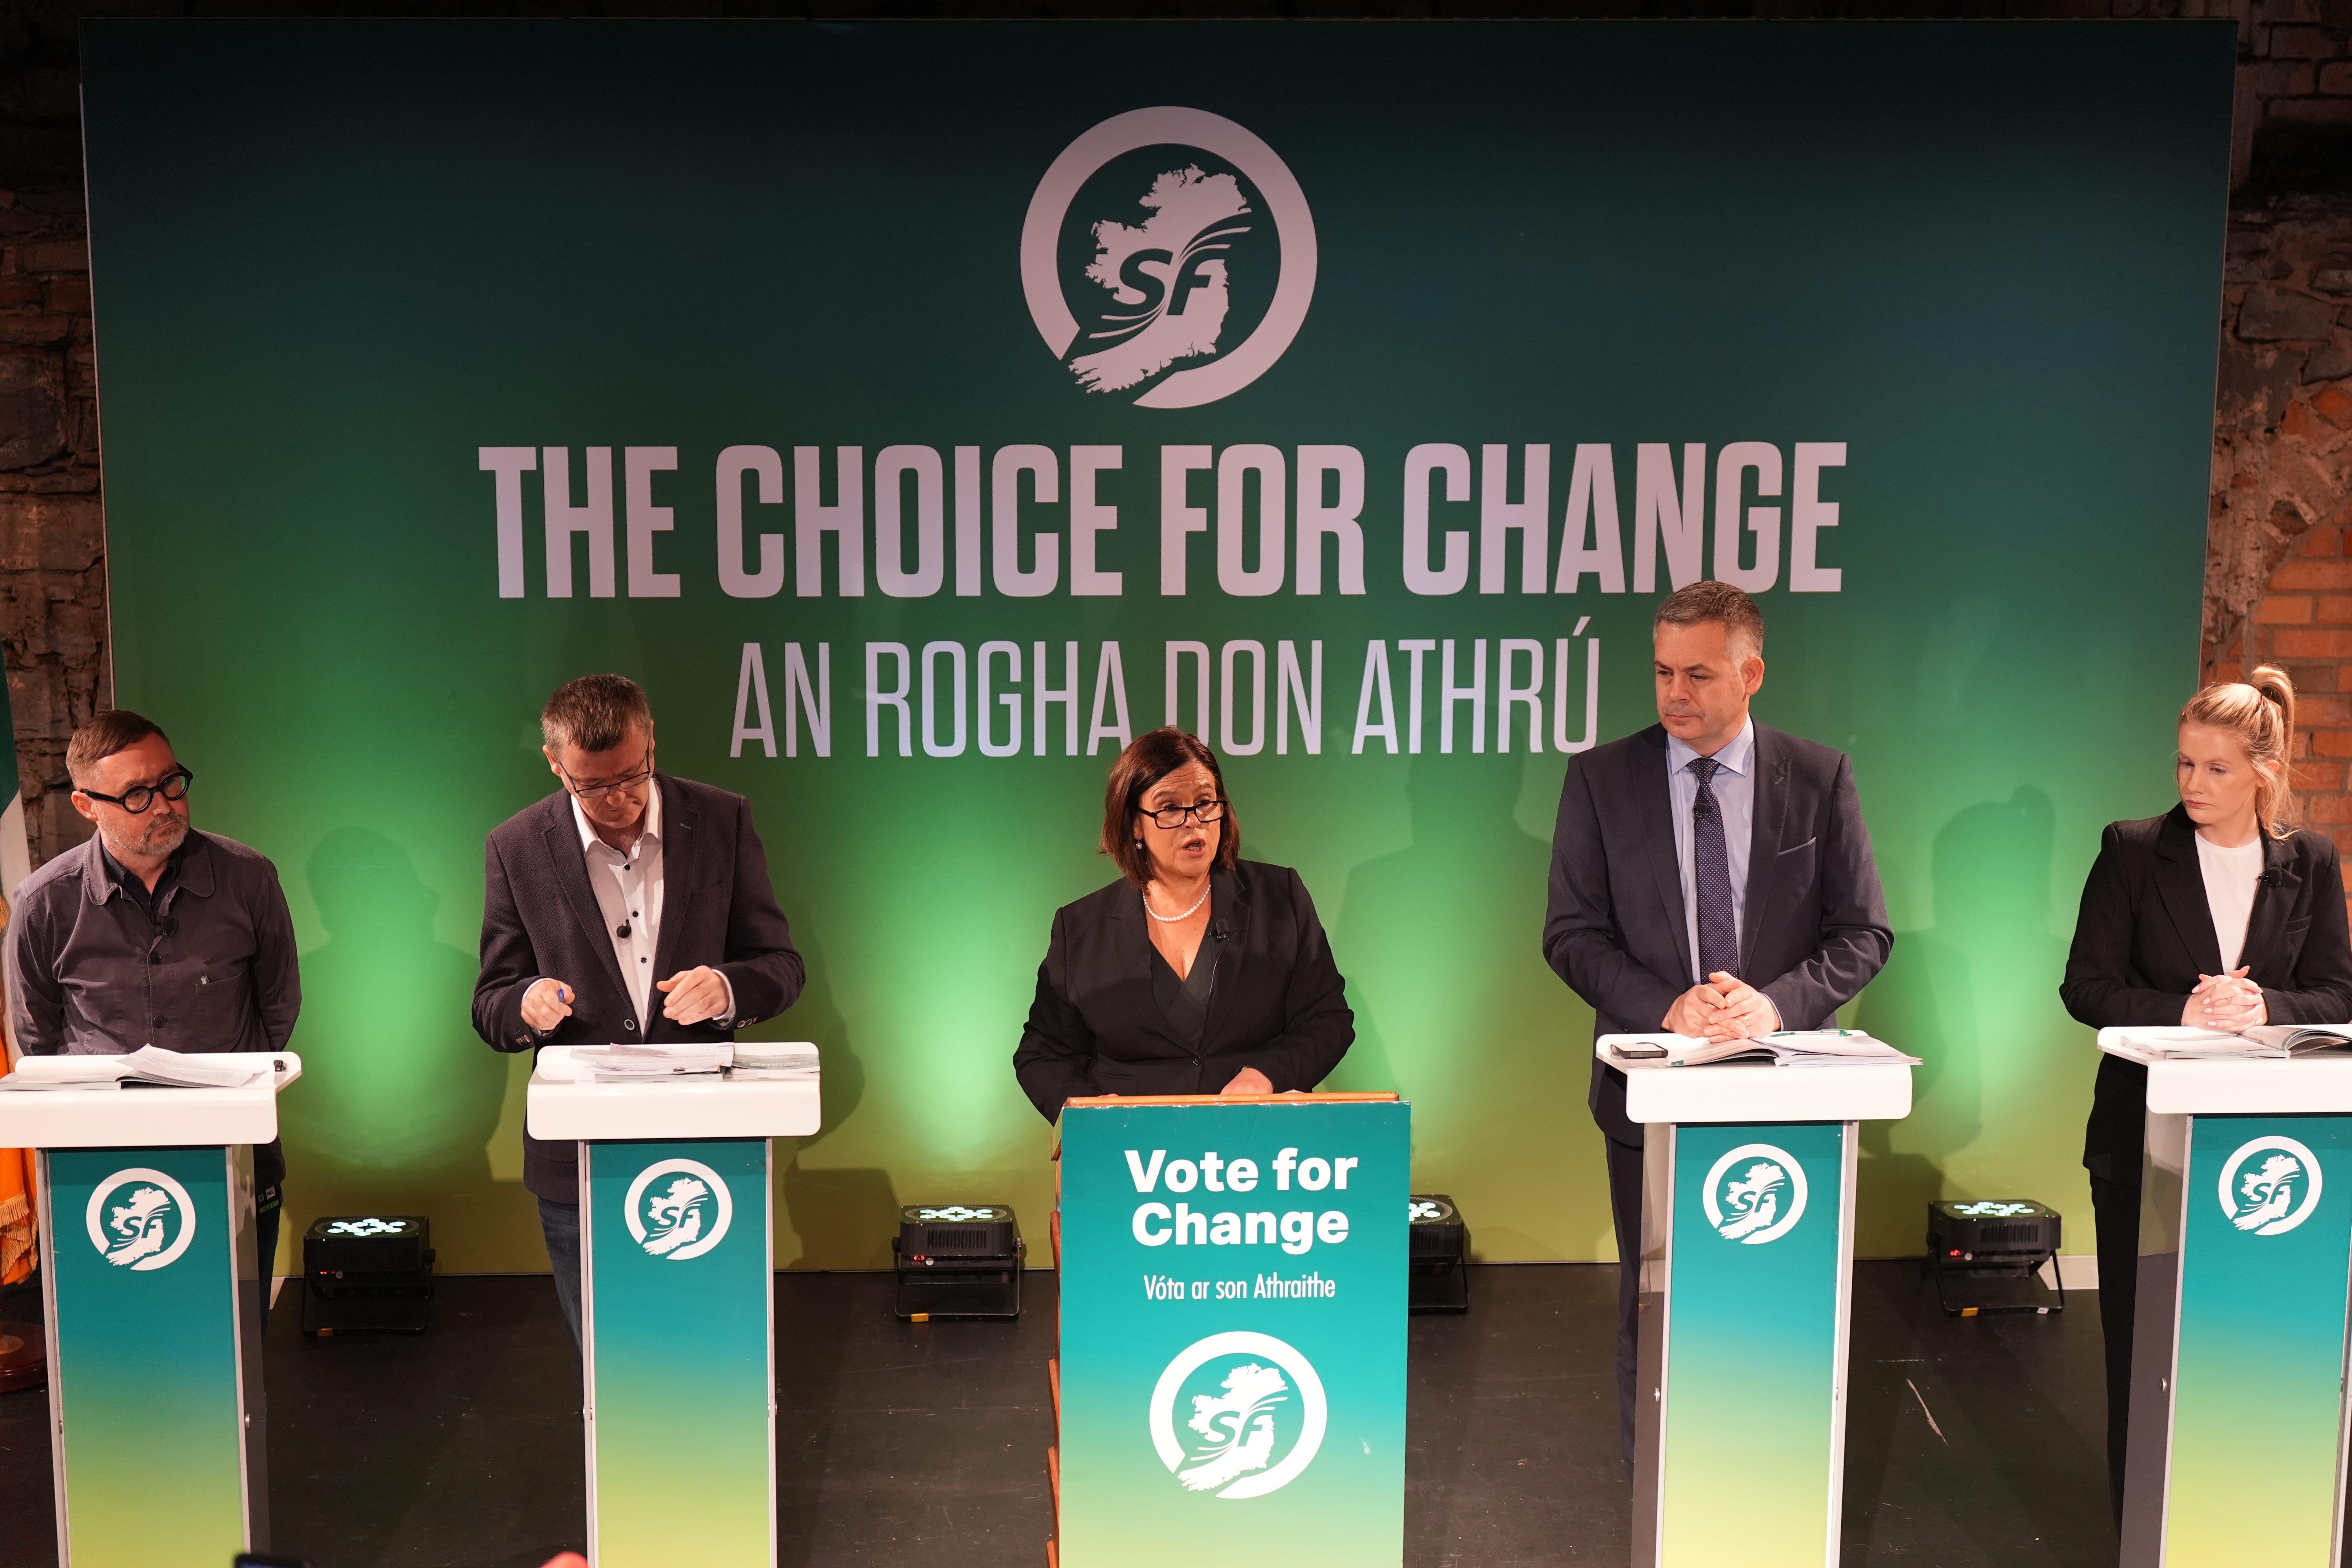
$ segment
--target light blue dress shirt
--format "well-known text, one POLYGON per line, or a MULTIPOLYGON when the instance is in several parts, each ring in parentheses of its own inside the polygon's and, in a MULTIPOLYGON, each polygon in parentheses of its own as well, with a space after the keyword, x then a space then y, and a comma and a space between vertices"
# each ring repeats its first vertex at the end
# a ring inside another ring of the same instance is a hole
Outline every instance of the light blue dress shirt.
MULTIPOLYGON (((1755 736, 1752 719, 1713 758, 1719 765, 1710 784, 1723 816, 1736 942, 1743 942, 1745 896, 1753 836, 1755 736)), ((1698 781, 1688 766, 1699 754, 1680 740, 1669 735, 1666 753, 1675 842, 1685 916, 1692 984, 1699 984, 1706 977, 1699 972, 1697 911, 1695 873, 1693 813, 1698 792, 1698 781)))

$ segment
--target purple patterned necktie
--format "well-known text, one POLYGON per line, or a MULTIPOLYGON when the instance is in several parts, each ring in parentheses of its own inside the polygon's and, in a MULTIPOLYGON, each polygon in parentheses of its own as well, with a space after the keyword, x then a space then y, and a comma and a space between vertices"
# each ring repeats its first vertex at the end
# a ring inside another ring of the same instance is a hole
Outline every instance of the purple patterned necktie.
POLYGON ((1698 783, 1693 811, 1694 879, 1697 917, 1697 953, 1701 978, 1720 972, 1738 974, 1738 960, 1732 891, 1721 809, 1711 786, 1712 776, 1720 764, 1712 758, 1695 758, 1687 766, 1698 783))

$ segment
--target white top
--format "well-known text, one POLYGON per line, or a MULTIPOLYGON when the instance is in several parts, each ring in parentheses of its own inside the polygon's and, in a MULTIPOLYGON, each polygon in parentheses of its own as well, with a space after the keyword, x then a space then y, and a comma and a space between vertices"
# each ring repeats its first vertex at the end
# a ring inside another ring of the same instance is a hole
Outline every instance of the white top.
MULTIPOLYGON (((616 960, 643 1031, 649 1037, 657 995, 652 988, 659 977, 653 973, 665 898, 661 794, 657 784, 649 791, 637 840, 626 854, 600 838, 574 796, 570 801, 585 854, 589 876, 616 960)), ((734 1011, 731 984, 719 971, 729 1001, 721 1020, 732 1018, 734 1011)))
POLYGON ((2147 1066, 2147 1110, 2161 1114, 2211 1115, 2262 1114, 2352 1114, 2352 1056, 2326 1051, 2294 1059, 2269 1058, 2233 1060, 2152 1058, 2147 1052, 2125 1041, 2125 1029, 2111 1027, 2097 1032, 2100 1050, 2147 1066))
MULTIPOLYGON (((1908 1115, 1912 1102, 1911 1068, 1904 1062, 1874 1061, 1799 1067, 1740 1065, 1661 1068, 1626 1072, 1626 1115, 1640 1123, 1727 1123, 1879 1120, 1899 1120, 1908 1115)), ((1612 1044, 1639 1037, 1604 1036, 1595 1045, 1596 1055, 1603 1054, 1612 1044)))
MULTIPOLYGON (((0 1146, 55 1149, 88 1147, 198 1146, 267 1143, 279 1134, 275 1102, 277 1092, 301 1075, 300 1058, 290 1051, 251 1054, 274 1065, 272 1077, 247 1088, 123 1088, 113 1081, 48 1089, 0 1091, 0 1146)), ((32 1057, 22 1059, 16 1071, 31 1079, 62 1079, 89 1058, 32 1057)), ((223 1052, 209 1055, 210 1060, 242 1059, 223 1052)))
MULTIPOLYGON (((1718 766, 1709 784, 1722 815, 1732 903, 1735 944, 1743 947, 1745 899, 1753 829, 1755 736, 1752 719, 1712 757, 1718 766)), ((1694 985, 1706 979, 1699 969, 1693 814, 1699 784, 1689 765, 1700 755, 1684 742, 1669 734, 1666 750, 1669 788, 1675 850, 1685 916, 1687 950, 1694 985)))
POLYGON ((2194 836, 2209 907, 2225 973, 2239 968, 2252 906, 2263 868, 2263 841, 2259 830, 2255 838, 2244 846, 2228 849, 2213 844, 2200 832, 2194 836))

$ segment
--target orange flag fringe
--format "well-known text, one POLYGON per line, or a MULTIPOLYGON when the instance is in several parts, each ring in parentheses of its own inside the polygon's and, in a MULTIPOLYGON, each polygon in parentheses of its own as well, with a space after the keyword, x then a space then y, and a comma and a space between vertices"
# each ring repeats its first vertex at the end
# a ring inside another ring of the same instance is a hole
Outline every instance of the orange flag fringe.
MULTIPOLYGON (((33 1151, 0 1148, 0 1286, 16 1284, 31 1272, 37 1257, 36 1205, 33 1151)), ((14 1068, 14 1051, 0 1032, 0 1076, 14 1068)), ((0 900, 0 931, 4 931, 11 914, 5 900, 0 900)))
POLYGON ((29 1274, 34 1265, 36 1243, 33 1163, 30 1150, 0 1149, 0 1285, 16 1284, 29 1274))

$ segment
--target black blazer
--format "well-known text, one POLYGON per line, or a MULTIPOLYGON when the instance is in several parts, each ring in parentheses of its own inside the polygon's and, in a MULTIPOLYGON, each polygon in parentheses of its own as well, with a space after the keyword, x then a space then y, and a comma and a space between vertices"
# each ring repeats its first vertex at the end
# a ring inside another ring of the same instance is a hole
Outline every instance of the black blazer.
MULTIPOLYGON (((656 991, 651 1018, 637 1018, 593 889, 569 795, 559 790, 495 828, 488 837, 480 971, 473 1004, 474 1026, 492 1047, 510 1053, 546 1045, 724 1038, 791 1005, 803 987, 804 967, 771 886, 764 854, 744 798, 709 785, 656 773, 662 801, 664 902, 656 961, 656 980, 704 964, 724 973, 733 990, 736 1016, 730 1024, 679 1025, 661 1016, 656 991), (541 976, 561 979, 575 992, 572 1014, 546 1037, 536 1035, 520 1018, 521 998, 531 983, 541 976)), ((525 1185, 538 1195, 566 1204, 578 1202, 576 1143, 541 1142, 525 1134, 525 1185)))
MULTIPOLYGON (((1664 726, 1655 725, 1580 755, 1565 777, 1555 832, 1543 949, 1548 963, 1596 1013, 1596 1035, 1657 1031, 1673 1002, 1690 988, 1691 952, 1676 855, 1664 726)), ((1741 977, 1771 998, 1788 1029, 1826 1025, 1884 966, 1894 940, 1848 757, 1835 750, 1757 723, 1752 834, 1741 934, 1741 977)), ((1621 1143, 1639 1146, 1643 1129, 1624 1114, 1624 1075, 1594 1059, 1588 1102, 1603 1133, 1621 1143)))
POLYGON ((1276 1091, 1313 1089, 1336 1066, 1353 1042, 1352 1015, 1322 926, 1300 878, 1289 868, 1244 860, 1232 871, 1212 872, 1212 925, 1202 945, 1218 944, 1218 972, 1199 1054, 1178 1042, 1153 994, 1146 915, 1137 889, 1124 879, 1056 910, 1031 1012, 1013 1062, 1022 1088, 1049 1122, 1069 1098, 1106 1094, 1214 1094, 1245 1067, 1264 1072, 1276 1091))
MULTIPOLYGON (((2110 824, 2085 885, 2060 995, 2070 1015, 2090 1026, 2177 1026, 2200 974, 2221 973, 2221 963, 2190 821, 2183 806, 2160 816, 2110 824)), ((2264 880, 2257 891, 2240 962, 2263 989, 2268 1018, 2277 1024, 2352 1023, 2352 952, 2337 847, 2326 835, 2298 829, 2282 837, 2264 837, 2264 880)), ((2146 1068, 2117 1058, 2102 1056, 2085 1140, 2084 1165, 2102 1179, 2137 1182, 2144 1139, 2146 1068)))

